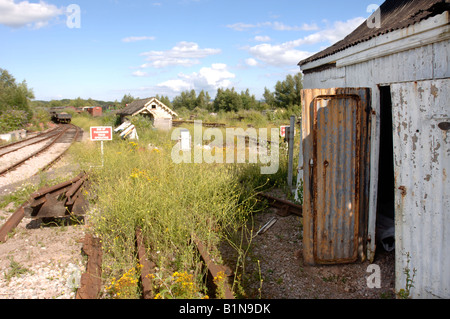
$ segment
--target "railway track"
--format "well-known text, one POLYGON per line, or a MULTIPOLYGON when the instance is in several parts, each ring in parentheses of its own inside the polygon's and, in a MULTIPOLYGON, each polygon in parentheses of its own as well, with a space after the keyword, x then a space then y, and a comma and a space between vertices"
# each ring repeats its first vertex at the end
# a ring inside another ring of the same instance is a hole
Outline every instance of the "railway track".
MULTIPOLYGON (((83 240, 83 251, 87 257, 86 272, 81 276, 80 287, 77 291, 76 299, 98 299, 101 294, 102 286, 101 275, 102 277, 102 258, 103 254, 102 250, 101 239, 90 234, 86 234, 83 240)), ((208 294, 212 296, 216 294, 217 289, 223 289, 224 299, 235 299, 231 286, 229 285, 228 278, 233 276, 232 270, 225 266, 216 264, 210 255, 204 243, 198 239, 196 235, 192 234, 191 240, 195 245, 197 251, 201 258, 203 265, 206 269, 207 284, 208 294), (214 279, 221 274, 226 277, 221 288, 214 279)), ((142 294, 141 299, 153 299, 155 295, 153 289, 154 284, 152 281, 153 275, 156 271, 156 264, 150 260, 146 252, 145 241, 140 228, 137 228, 135 232, 136 251, 137 261, 142 267, 140 273, 140 283, 142 294)))
POLYGON ((41 170, 46 169, 63 155, 67 150, 77 139, 80 133, 80 129, 72 124, 60 125, 55 129, 45 133, 40 134, 32 138, 11 144, 6 145, 0 148, 0 179, 4 179, 0 182, 0 186, 12 181, 16 181, 20 178, 25 179, 37 174, 41 170), (19 168, 27 163, 30 169, 25 172, 20 172, 19 168))
POLYGON ((33 145, 41 142, 51 138, 52 137, 62 128, 58 125, 44 132, 41 132, 31 137, 14 142, 3 145, 0 146, 0 157, 18 150, 27 146, 33 145))

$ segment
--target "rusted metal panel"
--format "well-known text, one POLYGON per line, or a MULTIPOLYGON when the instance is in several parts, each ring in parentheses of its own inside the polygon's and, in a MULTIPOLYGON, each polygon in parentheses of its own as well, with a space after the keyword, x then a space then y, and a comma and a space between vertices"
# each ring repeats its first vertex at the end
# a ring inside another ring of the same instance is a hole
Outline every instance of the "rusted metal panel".
POLYGON ((24 206, 28 203, 26 202, 20 206, 0 228, 0 243, 3 243, 7 241, 8 235, 22 220, 24 216, 24 206))
POLYGON ((141 270, 141 274, 140 278, 142 287, 142 295, 143 299, 154 299, 153 287, 152 276, 155 271, 156 264, 148 259, 145 247, 144 239, 142 234, 142 230, 139 228, 135 230, 136 240, 136 245, 137 255, 139 260, 139 264, 142 266, 141 270))
POLYGON ((88 259, 86 268, 86 272, 81 276, 80 287, 77 291, 76 295, 76 299, 98 299, 101 291, 102 285, 102 255, 103 255, 101 242, 100 238, 97 238, 90 234, 86 234, 84 239, 83 252, 87 255, 88 259))
POLYGON ((83 196, 82 191, 86 186, 88 175, 83 172, 76 177, 70 180, 51 187, 47 187, 43 188, 31 195, 31 199, 24 208, 25 216, 29 218, 61 217, 65 217, 69 215, 81 216, 85 214, 88 204, 87 200, 83 196))
POLYGON ((396 291, 406 288, 406 270, 412 277, 415 268, 411 298, 450 298, 450 204, 448 171, 450 171, 450 152, 448 134, 450 119, 449 109, 450 93, 450 79, 392 84, 391 88, 392 94, 394 130, 393 134, 394 148, 395 189, 396 275, 396 291))
POLYGON ((303 135, 304 199, 303 211, 304 221, 304 259, 307 264, 325 264, 346 263, 365 259, 365 250, 367 231, 369 172, 369 129, 370 89, 344 88, 346 89, 323 89, 303 90, 303 112, 302 131, 303 135))

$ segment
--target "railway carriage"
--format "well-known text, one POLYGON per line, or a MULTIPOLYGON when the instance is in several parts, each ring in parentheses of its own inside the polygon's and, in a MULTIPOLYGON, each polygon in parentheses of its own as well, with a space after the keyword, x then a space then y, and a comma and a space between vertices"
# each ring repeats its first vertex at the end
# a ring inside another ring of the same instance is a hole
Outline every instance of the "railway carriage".
POLYGON ((50 112, 52 121, 58 124, 70 124, 71 122, 72 116, 69 114, 65 112, 58 112, 52 111, 50 112))

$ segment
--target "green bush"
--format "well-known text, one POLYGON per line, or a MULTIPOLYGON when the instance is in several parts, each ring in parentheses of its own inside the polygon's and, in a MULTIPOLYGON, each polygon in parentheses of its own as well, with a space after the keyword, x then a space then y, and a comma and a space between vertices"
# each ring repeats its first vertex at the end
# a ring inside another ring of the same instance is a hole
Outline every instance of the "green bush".
POLYGON ((27 125, 28 119, 28 113, 22 110, 10 109, 6 109, 0 116, 0 133, 5 133, 23 128, 26 123, 27 125))

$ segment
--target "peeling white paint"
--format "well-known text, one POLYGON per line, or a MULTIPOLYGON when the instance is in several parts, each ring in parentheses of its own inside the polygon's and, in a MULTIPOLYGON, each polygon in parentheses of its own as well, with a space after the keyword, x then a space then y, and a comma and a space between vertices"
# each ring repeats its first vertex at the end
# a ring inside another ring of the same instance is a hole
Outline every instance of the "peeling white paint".
POLYGON ((418 298, 450 298, 450 210, 449 181, 446 173, 450 168, 450 146, 446 137, 446 131, 439 128, 439 123, 450 122, 450 79, 392 84, 391 88, 392 94, 394 127, 400 128, 394 131, 394 157, 396 182, 396 290, 405 289, 406 285, 405 269, 416 270, 412 291, 412 296, 418 298), (398 190, 401 186, 404 191, 398 190))

